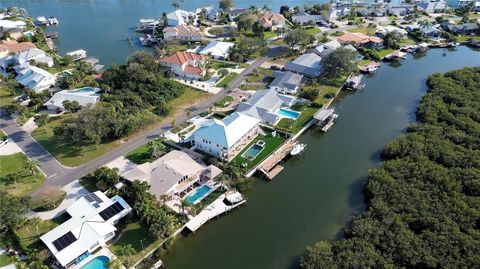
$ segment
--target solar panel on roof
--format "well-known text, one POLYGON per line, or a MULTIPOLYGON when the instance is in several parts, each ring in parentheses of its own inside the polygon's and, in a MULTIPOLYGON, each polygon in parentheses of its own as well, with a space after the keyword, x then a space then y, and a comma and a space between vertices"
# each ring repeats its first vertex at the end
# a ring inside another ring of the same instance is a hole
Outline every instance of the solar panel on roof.
POLYGON ((115 203, 111 205, 105 209, 100 212, 99 214, 102 218, 102 219, 106 221, 111 218, 115 215, 123 210, 124 208, 119 202, 115 202, 115 203))
POLYGON ((57 239, 52 242, 52 243, 58 251, 60 251, 62 250, 77 240, 77 239, 73 234, 72 232, 67 232, 67 233, 63 235, 57 239))
POLYGON ((93 198, 95 202, 99 203, 99 204, 103 202, 103 200, 98 197, 95 193, 91 193, 90 196, 93 198))
POLYGON ((93 202, 94 200, 92 196, 91 198, 91 194, 86 195, 84 196, 87 201, 89 202, 93 202))

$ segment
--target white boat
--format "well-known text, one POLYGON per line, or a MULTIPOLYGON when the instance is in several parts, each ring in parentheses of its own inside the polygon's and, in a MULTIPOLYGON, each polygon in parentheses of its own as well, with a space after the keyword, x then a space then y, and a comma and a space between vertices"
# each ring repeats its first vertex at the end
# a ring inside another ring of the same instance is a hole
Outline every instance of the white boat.
POLYGON ((293 156, 300 154, 305 148, 306 146, 306 144, 296 144, 291 151, 290 154, 293 156))

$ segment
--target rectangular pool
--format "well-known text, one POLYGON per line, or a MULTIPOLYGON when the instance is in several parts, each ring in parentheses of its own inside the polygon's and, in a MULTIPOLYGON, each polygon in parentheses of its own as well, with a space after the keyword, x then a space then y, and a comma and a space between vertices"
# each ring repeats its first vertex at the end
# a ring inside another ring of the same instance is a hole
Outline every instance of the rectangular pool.
POLYGON ((185 200, 190 204, 195 204, 201 201, 201 199, 203 199, 206 193, 207 194, 211 189, 212 188, 206 185, 203 185, 195 190, 192 195, 187 196, 185 200))
POLYGON ((263 147, 257 144, 254 144, 246 151, 242 154, 242 157, 249 159, 254 159, 263 149, 263 147))
POLYGON ((281 108, 277 111, 277 114, 282 117, 289 118, 296 120, 299 116, 302 113, 295 111, 287 109, 281 108))

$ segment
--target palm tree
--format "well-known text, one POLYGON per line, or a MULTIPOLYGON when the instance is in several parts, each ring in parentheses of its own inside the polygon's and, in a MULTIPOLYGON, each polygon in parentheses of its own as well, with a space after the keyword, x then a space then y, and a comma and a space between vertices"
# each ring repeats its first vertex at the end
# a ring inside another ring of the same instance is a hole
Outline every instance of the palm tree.
POLYGON ((162 202, 163 205, 165 205, 169 196, 167 194, 163 194, 159 197, 162 202))
POLYGON ((122 265, 119 259, 113 259, 115 260, 110 260, 108 266, 108 268, 114 269, 118 269, 122 268, 122 265))
POLYGON ((136 252, 136 251, 131 244, 126 244, 128 245, 123 245, 120 249, 120 254, 123 256, 125 256, 127 263, 130 264, 131 262, 130 256, 135 254, 136 252))
POLYGON ((424 20, 419 23, 422 29, 428 28, 432 26, 432 23, 427 19, 424 20))
POLYGON ((36 175, 36 168, 39 164, 38 161, 30 159, 29 158, 25 164, 25 168, 29 170, 31 175, 36 175))
POLYGON ((186 215, 185 212, 185 208, 189 208, 191 204, 190 203, 185 200, 187 199, 182 199, 181 202, 180 206, 181 206, 182 213, 185 215, 186 215))
POLYGON ((176 125, 176 120, 174 119, 170 122, 172 126, 173 129, 176 125))

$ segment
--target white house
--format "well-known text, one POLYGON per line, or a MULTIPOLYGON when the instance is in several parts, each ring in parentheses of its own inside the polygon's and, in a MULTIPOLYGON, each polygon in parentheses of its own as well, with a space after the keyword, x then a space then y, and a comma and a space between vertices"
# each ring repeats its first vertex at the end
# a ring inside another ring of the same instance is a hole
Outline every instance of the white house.
POLYGON ((2 20, 4 19, 0 20, 0 34, 11 31, 18 31, 16 30, 22 31, 26 29, 26 23, 23 21, 4 20, 2 20))
POLYGON ((265 90, 259 90, 254 93, 248 100, 239 104, 236 110, 239 113, 244 114, 257 119, 263 122, 268 123, 274 125, 279 121, 282 115, 278 111, 283 107, 290 107, 296 99, 296 97, 279 94, 276 90, 272 89, 267 89, 265 90))
POLYGON ((217 41, 212 41, 209 43, 199 51, 199 54, 208 55, 212 56, 215 59, 224 60, 228 58, 230 54, 230 50, 234 45, 234 43, 217 41))
POLYGON ((297 13, 292 16, 292 21, 298 24, 303 25, 319 25, 325 23, 325 22, 322 16, 320 15, 312 15, 304 11, 300 11, 302 12, 297 13))
POLYGON ((85 88, 81 88, 73 90, 63 90, 56 93, 44 104, 49 110, 57 111, 61 111, 65 110, 64 105, 63 107, 63 102, 67 100, 70 101, 74 101, 78 102, 80 106, 86 106, 89 104, 93 104, 97 103, 100 99, 100 93, 97 93, 102 90, 99 88, 83 87, 85 88))
POLYGON ((199 79, 206 74, 206 70, 204 66, 207 64, 208 56, 200 54, 180 51, 177 51, 176 53, 170 56, 165 57, 158 59, 159 63, 168 68, 175 74, 179 76, 195 79, 199 79))
POLYGON ((407 31, 399 27, 391 25, 383 26, 379 25, 378 27, 377 25, 377 32, 375 33, 381 37, 385 37, 387 34, 395 32, 401 36, 403 37, 407 35, 407 31))
POLYGON ((174 26, 185 25, 189 24, 189 19, 193 17, 193 25, 196 25, 196 15, 195 13, 179 9, 167 14, 168 24, 170 26, 174 26))
POLYGON ((447 4, 445 0, 432 0, 418 4, 418 7, 422 9, 429 14, 436 13, 440 13, 444 12, 447 6, 447 4))
POLYGON ((278 92, 285 94, 285 93, 292 94, 296 94, 303 84, 304 76, 300 74, 295 73, 288 71, 283 72, 281 71, 277 71, 275 72, 274 73, 274 80, 270 83, 269 88, 272 89, 276 90, 278 92))
POLYGON ((47 65, 48 67, 52 67, 54 66, 54 62, 52 57, 48 56, 43 50, 37 48, 34 48, 30 49, 17 52, 13 57, 15 62, 15 63, 19 65, 27 62, 34 61, 38 63, 43 63, 47 65))
POLYGON ((208 166, 193 159, 190 155, 183 151, 173 150, 163 156, 152 162, 147 162, 140 165, 135 164, 124 157, 121 157, 106 165, 109 167, 119 169, 120 175, 124 178, 132 182, 136 180, 145 181, 151 186, 150 191, 158 199, 163 195, 182 197, 194 188, 198 184, 202 184, 210 180, 216 179, 223 171, 213 165, 208 166))
POLYGON ((35 91, 39 92, 49 88, 54 85, 56 80, 54 75, 42 69, 35 66, 32 66, 28 64, 25 64, 16 68, 15 69, 17 75, 15 79, 22 85, 35 91))
POLYGON ((186 25, 178 25, 180 26, 167 27, 163 29, 164 40, 168 41, 175 40, 183 41, 188 42, 194 42, 203 40, 204 35, 203 34, 197 27, 186 25))
POLYGON ((244 13, 250 11, 246 8, 233 8, 235 9, 230 9, 228 12, 228 16, 230 21, 236 20, 235 19, 235 18, 244 13))
POLYGON ((206 122, 197 130, 192 134, 194 143, 196 149, 224 160, 230 160, 237 154, 253 139, 258 135, 260 121, 257 119, 241 113, 235 112, 222 120, 212 119, 206 122))
POLYGON ((67 56, 71 56, 72 57, 74 61, 80 60, 86 58, 87 58, 87 52, 85 50, 81 49, 77 50, 69 52, 66 53, 67 56))
POLYGON ((65 210, 70 218, 66 221, 52 230, 40 237, 41 241, 46 245, 60 267, 65 268, 80 264, 85 258, 89 256, 97 250, 105 246, 107 242, 113 238, 117 229, 114 225, 122 218, 128 214, 132 209, 121 196, 116 196, 109 198, 100 191, 96 191, 80 198, 65 210))

